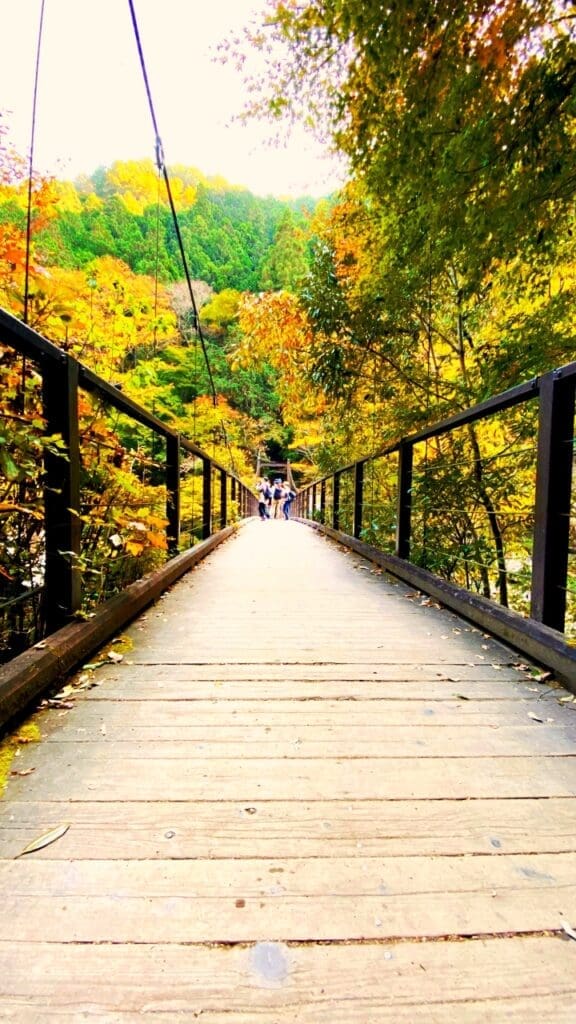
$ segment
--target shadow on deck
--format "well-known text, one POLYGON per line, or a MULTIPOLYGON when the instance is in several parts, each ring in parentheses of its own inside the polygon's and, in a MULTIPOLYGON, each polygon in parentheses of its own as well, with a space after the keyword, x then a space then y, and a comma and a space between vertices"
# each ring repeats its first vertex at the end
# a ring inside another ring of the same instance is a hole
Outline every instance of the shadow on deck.
POLYGON ((131 625, 120 644, 106 646, 123 659, 77 673, 57 700, 34 716, 43 740, 22 746, 0 808, 0 886, 5 926, 0 945, 0 1019, 20 1021, 135 1020, 148 1013, 157 1021, 200 1020, 205 1024, 337 1024, 409 1021, 572 1021, 576 992, 576 945, 564 926, 576 927, 576 704, 570 694, 518 662, 519 656, 371 565, 298 523, 251 521, 131 625), (66 824, 68 831, 36 852, 18 856, 31 841, 66 824))

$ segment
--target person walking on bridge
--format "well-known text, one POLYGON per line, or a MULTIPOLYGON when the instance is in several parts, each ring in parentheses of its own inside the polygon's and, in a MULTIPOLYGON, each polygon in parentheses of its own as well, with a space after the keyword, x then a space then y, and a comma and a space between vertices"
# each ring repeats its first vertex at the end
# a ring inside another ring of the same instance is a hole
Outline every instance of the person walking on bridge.
POLYGON ((271 516, 275 519, 281 517, 282 506, 285 496, 285 490, 281 478, 276 478, 273 483, 272 488, 271 516))
POLYGON ((290 510, 292 502, 295 499, 296 495, 295 491, 291 489, 290 483, 288 481, 284 481, 283 486, 285 496, 283 502, 282 509, 285 520, 289 520, 290 516, 290 510))
POLYGON ((259 481, 256 487, 258 494, 258 509, 261 520, 265 520, 270 518, 270 504, 272 493, 267 477, 262 477, 259 481))

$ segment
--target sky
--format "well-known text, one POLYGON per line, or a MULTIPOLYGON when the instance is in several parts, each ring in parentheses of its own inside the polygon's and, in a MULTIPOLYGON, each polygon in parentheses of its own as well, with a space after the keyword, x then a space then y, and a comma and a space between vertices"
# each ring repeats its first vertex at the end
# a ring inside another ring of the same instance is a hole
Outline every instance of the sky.
MULTIPOLYGON (((327 194, 344 181, 343 169, 302 128, 286 134, 285 144, 271 144, 271 127, 255 121, 245 126, 232 119, 241 112, 246 95, 239 72, 215 59, 219 42, 265 7, 265 0, 133 0, 155 111, 167 165, 180 163, 197 168, 207 175, 221 175, 232 184, 245 186, 258 195, 294 196, 327 194)), ((34 158, 35 169, 69 180, 117 160, 154 158, 154 133, 133 30, 128 0, 45 0, 39 71, 34 158)), ((11 143, 22 156, 29 155, 35 66, 42 0, 0 0, 0 112, 11 143)))

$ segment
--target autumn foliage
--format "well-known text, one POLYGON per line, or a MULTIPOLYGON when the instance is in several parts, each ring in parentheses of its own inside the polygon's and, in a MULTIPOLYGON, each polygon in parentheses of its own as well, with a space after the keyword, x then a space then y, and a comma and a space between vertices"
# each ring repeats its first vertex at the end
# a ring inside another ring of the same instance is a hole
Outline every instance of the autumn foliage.
MULTIPOLYGON (((254 79, 254 110, 276 119, 290 114, 316 126, 349 161, 351 179, 340 194, 317 203, 261 200, 189 168, 174 168, 173 182, 184 242, 199 292, 215 395, 181 279, 168 208, 151 161, 118 163, 76 183, 34 181, 33 241, 29 264, 29 323, 249 480, 259 456, 289 459, 301 483, 380 449, 421 427, 572 359, 575 350, 576 234, 574 229, 576 100, 576 39, 572 9, 564 0, 472 0, 383 4, 317 0, 301 4, 273 0, 247 45, 264 50, 269 74, 254 79)), ((524 610, 531 553, 535 412, 527 407, 416 448, 414 559, 444 576, 524 610)), ((83 410, 86 577, 93 573, 95 600, 130 576, 134 563, 162 558, 163 454, 144 430, 89 404, 83 410), (122 557, 110 552, 109 537, 122 537, 122 557)), ((35 372, 4 352, 0 365, 6 426, 0 443, 4 512, 18 522, 18 552, 26 543, 42 566, 37 492, 42 444, 42 430, 35 372)), ((26 189, 22 163, 4 149, 0 154, 0 305, 22 315, 26 189)), ((380 458, 366 468, 364 537, 389 548, 395 528, 394 459, 380 458)), ((183 477, 186 542, 194 540, 202 512, 198 468, 191 459, 183 477)), ((11 558, 5 543, 2 579, 18 588, 23 578, 11 558)), ((343 526, 350 522, 352 491, 348 477, 342 479, 343 526)), ((37 571, 26 568, 27 586, 37 571)))

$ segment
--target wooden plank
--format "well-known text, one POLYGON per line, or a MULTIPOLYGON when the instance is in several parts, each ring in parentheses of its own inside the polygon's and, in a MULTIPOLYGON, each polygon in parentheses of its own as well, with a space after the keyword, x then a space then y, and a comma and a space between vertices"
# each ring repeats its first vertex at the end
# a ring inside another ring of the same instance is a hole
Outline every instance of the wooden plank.
POLYGON ((264 935, 268 940, 305 942, 478 935, 490 933, 562 931, 562 920, 574 920, 576 905, 573 854, 559 854, 555 857, 525 857, 515 866, 513 857, 470 857, 465 865, 456 858, 407 858, 388 860, 331 861, 328 873, 324 859, 257 861, 85 861, 68 866, 65 861, 7 861, 0 866, 0 893, 12 941, 129 942, 254 942, 264 935))
POLYGON ((76 1021, 86 1016, 130 1023, 148 1012, 157 1020, 171 1024, 178 1016, 215 1024, 336 1024, 426 1021, 477 1024, 493 1021, 566 1024, 572 1023, 576 989, 573 948, 554 937, 525 937, 512 943, 504 939, 478 939, 464 942, 392 943, 369 945, 288 945, 271 942, 206 948, 190 945, 77 945, 62 943, 0 943, 0 1002, 8 1017, 23 1022, 43 1020, 76 1021))
MULTIPOLYGON (((87 700, 117 700, 130 701, 151 700, 240 699, 251 700, 296 699, 319 697, 330 699, 361 699, 450 700, 459 695, 471 700, 500 701, 550 699, 544 688, 528 683, 522 686, 511 684, 507 681, 466 679, 463 673, 455 672, 443 680, 433 678, 428 680, 422 672, 419 682, 401 679, 385 681, 354 679, 352 672, 332 672, 332 681, 319 681, 307 678, 308 671, 300 678, 293 675, 281 684, 274 682, 269 672, 261 673, 256 669, 244 679, 240 678, 238 668, 234 673, 235 678, 229 679, 230 672, 211 672, 212 679, 203 680, 199 669, 198 679, 190 678, 179 680, 176 672, 166 671, 153 680, 141 679, 139 666, 138 679, 125 675, 123 679, 107 681, 98 675, 95 680, 95 688, 87 691, 87 700)), ((554 690, 557 699, 566 693, 562 690, 554 690)))
MULTIPOLYGON (((445 794, 461 799, 490 796, 496 798, 574 796, 576 787, 573 758, 535 757, 439 758, 435 759, 389 758, 385 764, 381 759, 367 758, 360 762, 330 758, 218 760, 205 765, 161 759, 148 760, 145 782, 140 761, 131 762, 132 770, 119 771, 117 762, 106 759, 104 746, 103 757, 95 761, 52 766, 48 760, 29 777, 11 779, 11 796, 17 798, 25 791, 34 800, 52 799, 55 787, 65 786, 69 800, 163 800, 168 792, 172 800, 225 799, 247 800, 386 799, 434 799, 445 794)), ((20 766, 36 767, 42 747, 25 752, 20 766)))
MULTIPOLYGON (((208 897, 225 900, 239 896, 248 898, 324 896, 377 897, 387 902, 403 895, 424 896, 434 894, 488 892, 490 896, 508 891, 527 894, 542 890, 554 893, 556 885, 564 890, 576 884, 573 853, 508 855, 489 853, 475 856, 369 858, 359 855, 349 858, 332 858, 328 874, 323 858, 288 858, 268 860, 258 854, 246 859, 192 860, 185 862, 168 859, 157 865, 146 861, 85 861, 73 864, 36 859, 33 854, 23 858, 0 862, 0 894, 4 899, 10 896, 35 897, 49 896, 57 884, 59 896, 82 897, 117 896, 121 899, 172 896, 180 898, 208 897)), ((65 857, 66 836, 58 840, 65 857)))
POLYGON ((380 729, 387 727, 447 726, 467 728, 528 726, 534 731, 538 725, 552 725, 572 731, 576 728, 576 711, 555 701, 479 701, 472 698, 447 698, 443 700, 362 699, 342 696, 336 700, 313 696, 287 699, 218 699, 217 696, 175 700, 153 699, 138 701, 108 700, 85 703, 83 694, 65 692, 64 703, 77 702, 74 707, 57 708, 58 716, 51 711, 37 720, 43 736, 64 738, 82 729, 90 736, 105 721, 110 726, 129 729, 150 729, 160 738, 162 729, 189 728, 272 726, 276 728, 299 727, 316 729, 318 737, 331 728, 380 729))
POLYGON ((411 730, 420 727, 466 729, 518 729, 523 727, 533 732, 560 727, 573 736, 576 731, 576 712, 555 702, 504 701, 494 702, 469 699, 447 699, 443 701, 365 700, 344 697, 335 702, 313 697, 292 700, 222 700, 212 699, 128 701, 115 700, 91 702, 87 707, 81 695, 65 692, 65 704, 78 700, 77 706, 60 708, 57 718, 52 711, 39 720, 39 726, 45 739, 102 738, 101 725, 106 722, 108 737, 114 728, 130 737, 138 731, 162 739, 164 730, 181 730, 183 740, 189 730, 242 729, 248 738, 250 728, 288 729, 313 731, 319 739, 335 730, 345 730, 349 725, 351 739, 359 732, 400 728, 411 730))
MULTIPOLYGON (((470 681, 479 687, 492 681, 497 684, 487 693, 498 693, 499 688, 513 695, 519 687, 535 686, 534 680, 529 673, 502 663, 484 663, 456 662, 448 664, 427 661, 414 665, 399 661, 392 664, 358 664, 352 661, 338 663, 327 660, 320 662, 287 661, 281 662, 254 662, 246 661, 224 662, 214 659, 194 662, 190 659, 178 663, 166 661, 166 655, 162 662, 138 661, 137 679, 140 685, 164 681, 199 684, 202 680, 235 683, 249 682, 259 685, 264 683, 289 684, 294 681, 308 684, 351 682, 367 685, 378 683, 411 683, 410 689, 420 683, 452 682, 456 674, 460 681, 470 681)), ((130 651, 122 665, 104 665, 99 668, 97 676, 99 683, 126 682, 135 675, 130 671, 133 661, 130 651)))
POLYGON ((71 825, 64 839, 35 853, 33 859, 157 859, 254 857, 255 849, 263 858, 308 857, 371 857, 419 855, 491 854, 576 852, 576 801, 568 799, 460 800, 444 799, 429 801, 273 801, 241 803, 235 801, 86 803, 68 801, 65 793, 60 801, 39 802, 26 800, 0 804, 0 857, 13 858, 31 841, 65 822, 71 825))
MULTIPOLYGON (((211 637, 205 631, 192 641, 189 635, 171 637, 168 661, 166 646, 159 641, 158 647, 151 641, 142 664, 200 663, 212 661, 217 642, 219 658, 223 661, 245 662, 282 665, 286 659, 286 647, 298 647, 299 660, 292 663, 302 665, 319 662, 344 665, 351 663, 362 666, 383 665, 395 665, 398 660, 408 665, 419 665, 430 656, 430 645, 416 640, 410 643, 407 634, 415 627, 409 624, 397 634, 382 635, 383 644, 373 648, 368 644, 342 644, 342 629, 333 637, 324 635, 319 643, 310 643, 305 640, 307 624, 302 622, 301 632, 282 637, 282 642, 259 645, 248 639, 245 630, 236 636, 226 635, 224 642, 218 643, 218 631, 211 637)), ((499 655, 494 652, 489 657, 447 645, 436 648, 435 663, 439 665, 475 665, 484 661, 505 666, 510 664, 510 654, 499 655)), ((366 630, 376 630, 377 623, 363 623, 366 630)), ((135 665, 139 664, 141 655, 135 654, 132 660, 135 665)))
POLYGON ((90 736, 76 730, 63 736, 60 732, 48 738, 47 756, 56 762, 82 756, 87 762, 100 759, 108 761, 223 759, 332 758, 347 759, 412 757, 439 758, 449 752, 451 757, 523 757, 533 755, 562 756, 571 755, 576 745, 576 729, 536 723, 525 726, 438 726, 430 725, 398 726, 378 725, 346 726, 341 715, 339 724, 327 723, 321 731, 315 721, 285 725, 268 724, 254 725, 247 721, 229 725, 220 725, 221 718, 207 725, 185 726, 131 728, 126 718, 118 724, 110 723, 104 715, 101 726, 94 725, 90 736))
MULTIPOLYGON (((534 893, 504 892, 493 898, 484 893, 433 894, 427 897, 402 895, 387 903, 382 898, 362 896, 346 897, 335 895, 303 899, 266 897, 226 899, 175 896, 122 898, 112 895, 68 897, 6 896, 2 910, 10 922, 10 934, 13 942, 34 941, 39 933, 35 918, 41 918, 43 941, 61 942, 64 935, 69 942, 160 943, 172 942, 215 943, 256 942, 262 935, 272 941, 308 942, 377 940, 401 937, 440 937, 458 935, 465 937, 484 933, 535 932, 561 929, 556 894, 539 891, 534 893)), ((564 889, 563 904, 572 915, 576 911, 576 885, 564 889)))

